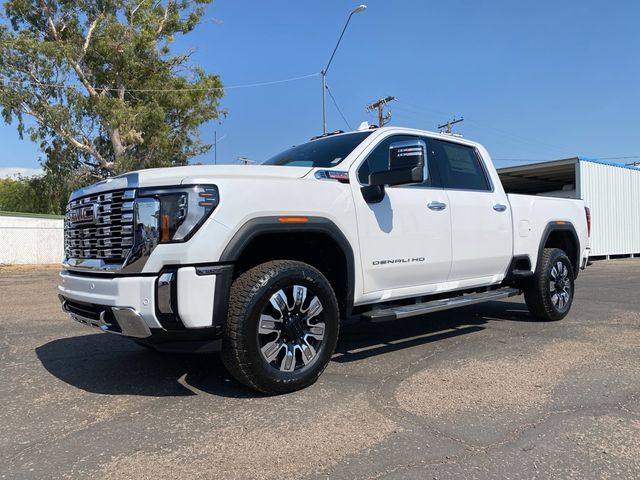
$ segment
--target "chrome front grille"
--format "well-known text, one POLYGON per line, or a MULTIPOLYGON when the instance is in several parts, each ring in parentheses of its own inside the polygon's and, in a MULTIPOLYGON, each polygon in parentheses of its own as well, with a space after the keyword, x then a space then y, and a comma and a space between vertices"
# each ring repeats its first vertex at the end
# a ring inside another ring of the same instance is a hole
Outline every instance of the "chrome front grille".
POLYGON ((65 217, 65 228, 64 232, 65 248, 66 258, 83 260, 90 259, 103 260, 109 263, 123 263, 129 254, 134 242, 134 208, 135 190, 120 190, 82 197, 71 201, 67 206, 65 217))

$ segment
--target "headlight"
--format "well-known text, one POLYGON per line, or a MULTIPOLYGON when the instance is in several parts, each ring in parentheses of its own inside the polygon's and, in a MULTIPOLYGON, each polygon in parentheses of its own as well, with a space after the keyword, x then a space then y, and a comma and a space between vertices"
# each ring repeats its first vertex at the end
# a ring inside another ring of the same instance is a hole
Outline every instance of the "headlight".
POLYGON ((184 185, 186 186, 146 189, 138 190, 135 209, 136 215, 135 223, 136 229, 151 230, 138 233, 146 237, 157 235, 156 242, 160 243, 183 242, 188 240, 204 222, 219 203, 219 196, 217 187, 213 185, 184 185))

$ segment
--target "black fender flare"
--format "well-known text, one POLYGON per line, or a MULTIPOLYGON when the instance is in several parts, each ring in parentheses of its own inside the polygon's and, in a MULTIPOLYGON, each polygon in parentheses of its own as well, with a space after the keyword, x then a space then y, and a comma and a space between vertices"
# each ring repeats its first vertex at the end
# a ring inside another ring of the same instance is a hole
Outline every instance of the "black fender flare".
POLYGON ((345 318, 350 317, 353 306, 355 285, 355 261, 352 247, 342 231, 333 221, 325 217, 311 216, 269 216, 253 218, 240 227, 227 244, 218 260, 222 263, 233 263, 237 261, 244 250, 255 238, 263 234, 310 233, 318 233, 326 235, 337 243, 346 260, 347 285, 345 308, 345 318), (290 220, 300 218, 299 222, 290 220))
POLYGON ((576 258, 573 259, 575 267, 574 277, 577 278, 580 269, 581 249, 580 241, 576 231, 572 223, 565 221, 552 221, 547 224, 542 234, 539 246, 536 267, 536 272, 538 269, 542 258, 544 247, 548 239, 551 234, 558 231, 570 233, 576 245, 576 258))

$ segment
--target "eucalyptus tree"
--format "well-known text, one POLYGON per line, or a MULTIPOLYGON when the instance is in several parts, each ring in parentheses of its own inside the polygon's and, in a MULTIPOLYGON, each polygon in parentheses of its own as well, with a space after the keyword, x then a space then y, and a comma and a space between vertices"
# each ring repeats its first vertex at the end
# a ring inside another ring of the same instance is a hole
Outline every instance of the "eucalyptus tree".
POLYGON ((219 75, 207 73, 190 61, 192 52, 174 53, 172 46, 175 36, 187 34, 202 22, 206 7, 212 0, 157 1, 153 0, 9 0, 4 3, 4 18, 0 24, 0 105, 5 122, 16 125, 21 138, 26 135, 39 144, 44 153, 67 151, 70 163, 79 167, 74 171, 83 176, 103 178, 131 169, 186 164, 190 158, 205 152, 211 147, 200 139, 199 131, 202 124, 225 114, 218 106, 224 91, 219 75))

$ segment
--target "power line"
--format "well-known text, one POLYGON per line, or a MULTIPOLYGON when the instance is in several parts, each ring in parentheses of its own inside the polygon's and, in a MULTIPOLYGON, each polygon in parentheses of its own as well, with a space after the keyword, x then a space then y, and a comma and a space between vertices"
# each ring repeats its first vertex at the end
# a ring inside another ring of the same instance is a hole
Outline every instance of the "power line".
MULTIPOLYGON (((472 120, 467 119, 465 122, 480 129, 487 129, 509 141, 520 144, 526 144, 530 146, 542 147, 549 152, 554 151, 554 155, 563 155, 563 150, 561 147, 542 142, 539 140, 532 140, 516 134, 485 123, 475 122, 472 120)), ((430 108, 424 108, 419 106, 409 105, 405 103, 401 108, 414 115, 424 116, 425 112, 435 113, 439 115, 444 114, 441 111, 430 108)))
MULTIPOLYGON (((560 152, 565 149, 558 146, 526 138, 496 127, 482 123, 482 124, 468 120, 465 120, 470 124, 486 128, 498 134, 508 140, 511 140, 523 144, 527 144, 531 146, 544 147, 560 152)), ((405 103, 399 103, 399 110, 408 112, 410 119, 419 119, 423 121, 427 118, 434 118, 436 114, 443 114, 442 111, 431 108, 424 108, 405 103)), ((538 162, 549 161, 549 157, 533 159, 531 158, 493 158, 494 161, 511 162, 538 162)), ((615 156, 587 157, 596 160, 631 160, 640 159, 640 155, 627 155, 625 156, 615 156)), ((554 156, 567 158, 567 156, 555 153, 554 156)), ((631 164, 640 162, 630 162, 631 164)))
POLYGON ((550 161, 550 159, 549 158, 543 159, 514 159, 496 158, 492 158, 493 161, 508 162, 543 162, 550 161))
MULTIPOLYGON (((192 91, 202 91, 229 90, 267 86, 297 81, 319 76, 319 72, 306 75, 277 80, 246 84, 234 85, 221 87, 199 88, 162 89, 124 89, 125 92, 155 92, 162 93, 192 91)), ((81 86, 61 83, 42 83, 34 81, 2 80, 0 85, 7 84, 15 84, 20 85, 26 83, 42 87, 57 88, 63 88, 81 86)), ((102 91, 123 91, 118 88, 102 87, 92 86, 95 90, 102 91)))
MULTIPOLYGON (((602 160, 616 160, 621 159, 619 160, 628 159, 635 159, 640 158, 640 155, 634 155, 632 156, 628 156, 608 157, 596 157, 593 159, 602 160)), ((592 157, 588 157, 586 158, 590 158, 592 157)))
MULTIPOLYGON (((496 161, 509 162, 540 162, 549 161, 549 158, 540 158, 536 159, 524 158, 492 158, 496 161)), ((617 156, 603 157, 581 157, 583 158, 593 160, 617 160, 632 159, 636 159, 640 158, 640 154, 635 156, 623 156, 615 157, 617 156)))
POLYGON ((349 130, 353 130, 353 129, 345 117, 340 108, 328 85, 325 85, 327 91, 329 95, 332 100, 334 105, 345 123, 349 129, 349 130))

